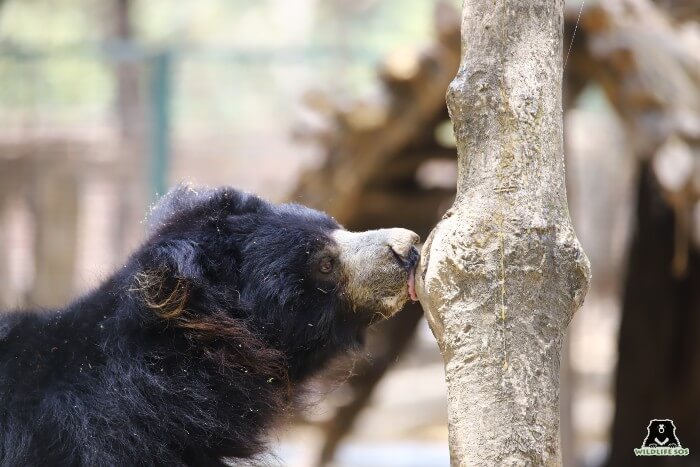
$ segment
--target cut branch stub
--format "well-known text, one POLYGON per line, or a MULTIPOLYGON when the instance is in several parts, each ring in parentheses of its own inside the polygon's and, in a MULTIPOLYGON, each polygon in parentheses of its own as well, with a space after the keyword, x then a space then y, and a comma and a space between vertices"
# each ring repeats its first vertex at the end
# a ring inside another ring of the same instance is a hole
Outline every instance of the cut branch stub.
POLYGON ((586 295, 590 274, 588 261, 576 238, 568 214, 564 178, 561 97, 563 5, 562 1, 498 2, 466 0, 462 20, 462 60, 458 74, 448 89, 447 99, 457 141, 459 169, 456 202, 425 243, 417 286, 423 307, 443 353, 448 390, 450 445, 452 465, 559 465, 558 421, 559 353, 566 326, 586 295))

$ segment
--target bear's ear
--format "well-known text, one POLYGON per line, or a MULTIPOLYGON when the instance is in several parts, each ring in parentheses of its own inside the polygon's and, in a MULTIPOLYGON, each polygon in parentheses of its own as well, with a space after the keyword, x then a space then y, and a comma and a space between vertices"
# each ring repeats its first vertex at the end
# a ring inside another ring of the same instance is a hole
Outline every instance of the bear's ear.
POLYGON ((190 294, 195 286, 204 279, 202 251, 193 240, 173 239, 153 246, 149 252, 149 257, 140 271, 135 274, 134 285, 131 290, 138 292, 145 303, 155 314, 162 318, 169 319, 179 317, 185 312, 190 294))
POLYGON ((155 269, 161 270, 165 273, 173 277, 195 283, 200 281, 204 277, 203 266, 204 259, 202 250, 193 240, 185 239, 172 239, 154 246, 152 253, 155 269))
POLYGON ((203 187, 197 187, 187 184, 181 184, 173 188, 156 203, 151 209, 148 216, 148 233, 152 234, 160 228, 175 220, 185 212, 197 209, 202 209, 206 212, 216 216, 225 213, 231 215, 259 212, 271 209, 271 205, 264 200, 250 193, 242 192, 230 187, 211 188, 203 187))
POLYGON ((216 190, 208 188, 195 187, 188 184, 180 184, 171 189, 152 206, 147 217, 147 225, 149 233, 152 233, 164 225, 166 225, 171 218, 182 211, 191 209, 200 204, 209 201, 214 195, 216 190))

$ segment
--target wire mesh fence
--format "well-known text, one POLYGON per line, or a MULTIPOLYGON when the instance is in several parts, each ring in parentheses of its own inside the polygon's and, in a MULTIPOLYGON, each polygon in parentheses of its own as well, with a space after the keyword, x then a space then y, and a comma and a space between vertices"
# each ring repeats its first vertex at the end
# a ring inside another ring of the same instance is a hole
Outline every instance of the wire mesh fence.
POLYGON ((109 271, 141 238, 146 207, 173 183, 232 184, 280 201, 291 190, 301 169, 319 162, 318 149, 293 139, 295 124, 307 114, 302 102, 309 88, 339 97, 370 93, 375 84, 375 66, 388 50, 426 41, 431 35, 433 0, 347 2, 343 1, 251 2, 247 0, 184 2, 175 10, 166 2, 130 2, 131 33, 140 39, 118 39, 110 32, 118 21, 113 4, 88 0, 71 0, 60 5, 38 0, 30 2, 8 1, 0 11, 0 280, 3 303, 57 305, 73 289, 83 290, 109 271), (64 276, 66 286, 54 287, 56 293, 37 294, 41 277, 64 276), (68 250, 55 239, 72 237, 68 250), (40 253, 55 257, 55 262, 36 256, 40 253))

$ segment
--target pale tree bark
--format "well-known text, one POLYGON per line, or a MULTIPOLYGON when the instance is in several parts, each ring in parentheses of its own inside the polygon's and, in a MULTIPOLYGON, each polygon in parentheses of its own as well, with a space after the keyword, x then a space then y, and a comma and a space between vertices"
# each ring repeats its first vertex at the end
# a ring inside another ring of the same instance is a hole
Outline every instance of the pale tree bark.
POLYGON ((569 321, 586 294, 590 276, 590 265, 576 238, 568 212, 565 187, 562 127, 562 48, 563 0, 539 0, 519 1, 465 0, 462 19, 462 59, 458 74, 448 89, 447 99, 457 141, 459 162, 458 194, 454 204, 426 241, 417 282, 419 296, 444 357, 448 394, 449 441, 453 466, 560 465, 558 400, 560 347, 569 321))

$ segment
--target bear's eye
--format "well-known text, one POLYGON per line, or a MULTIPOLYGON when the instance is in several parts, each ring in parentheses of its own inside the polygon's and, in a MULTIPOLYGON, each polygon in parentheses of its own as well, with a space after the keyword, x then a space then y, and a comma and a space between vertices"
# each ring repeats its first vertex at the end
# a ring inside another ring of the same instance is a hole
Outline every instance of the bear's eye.
POLYGON ((331 257, 325 256, 320 260, 319 267, 320 272, 327 274, 332 272, 334 267, 333 260, 331 257))

